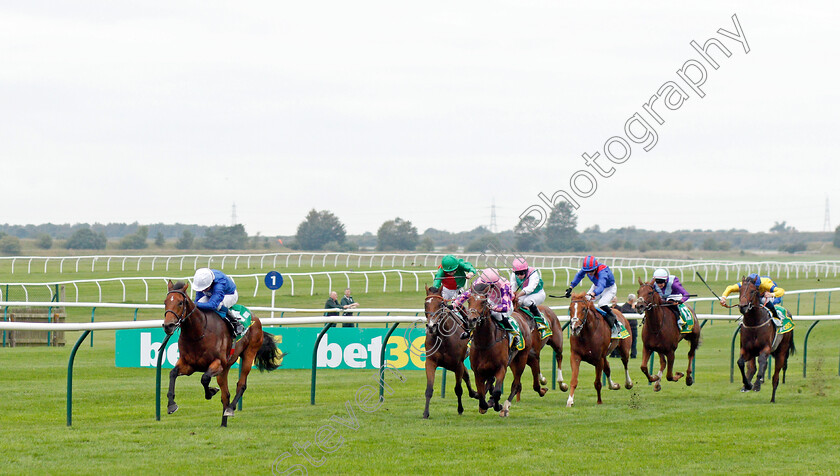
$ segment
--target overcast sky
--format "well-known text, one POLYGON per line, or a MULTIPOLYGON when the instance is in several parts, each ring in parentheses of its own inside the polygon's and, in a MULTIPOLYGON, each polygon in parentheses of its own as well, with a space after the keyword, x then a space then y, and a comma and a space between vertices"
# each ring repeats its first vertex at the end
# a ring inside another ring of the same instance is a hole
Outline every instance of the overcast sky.
POLYGON ((0 144, 3 203, 0 221, 15 224, 109 222, 231 224, 232 205, 249 234, 293 234, 310 208, 332 210, 351 233, 375 232, 382 222, 398 216, 412 221, 422 233, 428 226, 457 232, 488 224, 494 198, 499 230, 512 228, 527 208, 559 190, 570 192, 570 176, 583 169, 597 179, 597 191, 579 201, 579 229, 598 224, 603 229, 627 226, 659 230, 740 228, 763 232, 782 219, 803 231, 822 231, 827 197, 833 206, 832 228, 840 223, 840 168, 838 164, 837 7, 833 2, 733 4, 729 2, 610 2, 434 1, 412 2, 125 2, 80 0, 73 2, 2 2, 0 9, 0 144), (636 112, 651 123, 659 139, 649 152, 634 142, 627 160, 613 165, 604 155, 604 143, 614 135, 628 139, 623 125, 636 112), (664 124, 655 123, 642 106, 669 80, 681 86, 689 96, 676 111, 658 107, 664 124), (708 72, 701 98, 676 74, 687 60, 699 60, 708 72), (689 44, 714 37, 731 51, 728 58, 712 46, 709 52, 720 68, 713 70, 689 44), (608 178, 587 167, 580 154, 597 152, 602 169, 615 169, 608 178), (736 32, 732 14, 736 14, 750 50, 717 30, 736 32))

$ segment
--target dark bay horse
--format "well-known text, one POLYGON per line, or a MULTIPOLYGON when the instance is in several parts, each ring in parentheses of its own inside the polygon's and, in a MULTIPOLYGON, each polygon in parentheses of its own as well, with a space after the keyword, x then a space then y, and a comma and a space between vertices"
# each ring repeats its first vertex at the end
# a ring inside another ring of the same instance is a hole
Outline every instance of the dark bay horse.
POLYGON ((775 403, 775 397, 779 379, 780 370, 786 370, 788 355, 796 350, 793 341, 793 331, 783 334, 777 348, 773 351, 772 346, 776 334, 776 330, 772 323, 770 312, 760 304, 760 294, 753 278, 743 278, 739 293, 739 309, 743 317, 740 334, 740 357, 738 361, 738 365, 742 375, 743 383, 742 393, 750 390, 759 391, 766 371, 768 356, 772 355, 775 360, 774 372, 772 381, 773 389, 771 403, 775 403), (758 361, 758 375, 754 385, 750 383, 756 372, 756 357, 758 361), (745 375, 745 362, 748 367, 748 371, 745 375))
MULTIPOLYGON (((547 343, 554 351, 558 372, 557 381, 562 391, 568 391, 569 385, 563 381, 562 368, 562 354, 563 348, 562 325, 554 311, 545 306, 538 306, 545 320, 549 325, 552 331, 552 335, 544 339, 540 339, 540 333, 536 326, 536 323, 530 318, 526 318, 532 326, 531 332, 533 345, 528 358, 528 364, 532 371, 534 378, 534 390, 543 397, 547 391, 547 388, 541 388, 541 385, 545 385, 547 381, 541 373, 540 360, 540 355, 542 350, 547 343)), ((518 303, 514 302, 515 309, 519 309, 518 303)), ((519 398, 519 394, 517 394, 517 401, 519 398)))
MULTIPOLYGON (((566 407, 574 406, 574 393, 578 383, 580 363, 584 361, 595 366, 596 374, 594 384, 597 394, 597 403, 602 405, 601 394, 601 380, 602 370, 608 379, 610 388, 614 390, 620 389, 620 385, 612 381, 610 374, 610 367, 607 356, 612 350, 618 348, 625 371, 625 388, 632 389, 633 383, 629 375, 628 366, 631 344, 631 338, 619 339, 611 339, 611 332, 607 323, 598 311, 593 302, 587 299, 584 293, 572 294, 569 308, 570 320, 570 340, 571 354, 570 358, 572 373, 570 385, 570 392, 566 407)), ((626 318, 617 310, 613 309, 617 319, 629 329, 629 324, 626 318)))
POLYGON ((468 340, 460 338, 461 333, 465 330, 460 317, 456 315, 454 311, 444 306, 444 300, 439 289, 426 287, 425 312, 426 320, 426 338, 425 343, 426 355, 425 366, 427 382, 425 395, 426 400, 423 418, 429 418, 429 404, 433 394, 436 368, 441 367, 455 373, 455 392, 458 402, 458 414, 463 414, 462 395, 463 391, 461 381, 465 381, 470 397, 477 398, 477 394, 471 386, 469 375, 464 364, 466 356, 468 340))
MULTIPOLYGON (((491 315, 486 294, 490 287, 485 284, 475 285, 468 302, 470 324, 474 329, 470 351, 470 364, 473 371, 479 402, 479 412, 484 414, 490 406, 503 417, 508 416, 513 397, 521 391, 521 376, 528 362, 533 344, 531 328, 526 319, 516 311, 510 318, 517 320, 525 348, 511 356, 508 333, 495 323, 491 315), (511 386, 511 392, 504 404, 500 404, 504 380, 509 365, 515 377, 511 386), (486 393, 492 389, 489 400, 485 400, 486 393)), ((536 375, 540 374, 537 368, 536 375)))
POLYGON ((641 368, 649 382, 655 382, 654 391, 661 391, 661 378, 667 362, 667 372, 666 377, 668 381, 676 382, 685 375, 687 386, 693 385, 692 367, 695 357, 695 352, 701 341, 701 327, 696 315, 692 309, 688 308, 694 317, 694 324, 691 333, 681 335, 675 312, 679 312, 676 305, 663 303, 662 298, 654 288, 654 282, 646 283, 639 279, 640 288, 637 293, 636 312, 644 315, 644 325, 642 331, 643 354, 641 368), (690 344, 688 355, 688 366, 685 374, 681 372, 673 373, 675 352, 682 339, 688 340, 690 344), (655 352, 659 352, 660 368, 658 374, 651 376, 648 367, 649 358, 655 352))
POLYGON ((220 390, 209 386, 210 379, 215 376, 222 393, 223 416, 221 426, 227 426, 227 418, 234 415, 234 411, 246 388, 247 378, 255 359, 259 370, 274 370, 279 366, 277 362, 281 357, 272 335, 263 332, 260 319, 252 317, 252 324, 233 348, 231 334, 225 322, 214 312, 205 312, 197 308, 188 295, 188 284, 179 281, 175 284, 169 281, 167 294, 165 300, 165 313, 163 327, 167 335, 171 335, 177 328, 181 329, 178 343, 180 356, 170 374, 168 397, 168 414, 175 412, 179 408, 174 399, 175 379, 181 375, 190 375, 196 371, 203 372, 201 380, 207 401, 220 390), (232 364, 236 362, 241 354, 243 358, 242 367, 234 400, 230 403, 230 394, 228 386, 228 372, 232 364))

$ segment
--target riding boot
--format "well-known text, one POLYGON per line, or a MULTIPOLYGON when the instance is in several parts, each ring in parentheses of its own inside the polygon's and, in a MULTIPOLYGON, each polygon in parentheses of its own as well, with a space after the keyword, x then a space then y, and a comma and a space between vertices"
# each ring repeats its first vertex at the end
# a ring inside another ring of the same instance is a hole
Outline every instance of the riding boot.
POLYGON ((778 315, 777 311, 773 303, 769 301, 765 303, 765 307, 770 311, 774 319, 774 324, 778 326, 782 325, 781 324, 781 320, 778 315))
POLYGON ((601 306, 601 311, 602 310, 606 313, 604 317, 609 326, 611 334, 613 334, 613 330, 616 325, 617 319, 611 308, 607 305, 603 305, 605 306, 601 306))
POLYGON ((518 347, 520 335, 517 329, 513 326, 509 317, 503 315, 502 320, 503 328, 510 333, 510 334, 512 336, 510 348, 515 349, 518 347))
POLYGON ((245 329, 241 322, 237 319, 228 308, 226 311, 226 319, 231 325, 233 330, 234 336, 239 336, 245 333, 245 329))
POLYGON ((544 339, 552 334, 552 332, 547 322, 540 312, 536 304, 531 304, 528 308, 532 315, 539 331, 541 339, 544 339))

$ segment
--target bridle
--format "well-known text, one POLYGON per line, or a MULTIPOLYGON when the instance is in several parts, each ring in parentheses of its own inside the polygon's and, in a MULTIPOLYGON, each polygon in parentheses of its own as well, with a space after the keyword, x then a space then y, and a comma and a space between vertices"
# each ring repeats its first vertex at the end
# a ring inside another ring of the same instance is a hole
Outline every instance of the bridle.
POLYGON ((430 332, 437 333, 438 328, 440 323, 440 319, 432 321, 431 317, 442 313, 454 318, 458 325, 460 325, 465 331, 468 330, 468 326, 459 315, 459 313, 457 313, 443 305, 446 301, 441 295, 433 294, 427 296, 425 302, 427 304, 431 304, 432 299, 439 299, 441 303, 440 307, 435 311, 429 311, 424 309, 424 311, 427 315, 427 319, 426 326, 430 332))
MULTIPOLYGON (((175 327, 177 329, 181 327, 184 323, 188 322, 192 315, 198 308, 194 305, 188 313, 186 303, 188 302, 189 298, 186 293, 180 290, 171 290, 167 293, 167 297, 171 294, 177 294, 183 297, 182 303, 185 305, 181 315, 172 310, 168 309, 165 310, 164 317, 171 312, 175 316, 176 320, 175 327)), ((203 332, 202 335, 194 340, 201 340, 205 335, 203 332)), ((205 330, 206 328, 206 314, 205 317, 205 330)))
MULTIPOLYGON (((480 350, 486 350, 492 347, 496 344, 508 338, 508 332, 497 325, 491 324, 495 327, 493 331, 494 335, 498 334, 495 329, 501 330, 500 336, 496 337, 495 340, 486 346, 478 346, 475 341, 475 332, 473 335, 472 340, 475 347, 480 350)), ((491 315, 488 305, 488 301, 485 295, 481 297, 482 312, 479 312, 478 317, 472 327, 477 328, 491 315)), ((470 309, 469 311, 471 315, 474 311, 470 309)), ((513 319, 512 315, 509 319, 513 319)))
POLYGON ((577 336, 582 330, 585 326, 588 319, 590 313, 590 309, 588 305, 589 301, 584 300, 574 300, 570 301, 570 305, 569 310, 573 309, 571 305, 577 303, 581 303, 584 305, 583 314, 584 316, 582 320, 577 317, 577 313, 570 313, 570 325, 572 329, 572 333, 577 336), (580 325, 576 327, 574 324, 579 321, 581 321, 580 325))
MULTIPOLYGON (((758 286, 756 286, 754 282, 746 280, 742 284, 742 288, 746 285, 752 285, 753 287, 752 291, 747 291, 749 294, 748 299, 748 303, 745 308, 741 313, 743 317, 746 317, 746 314, 750 312, 754 307, 754 301, 759 301, 759 293, 758 286)), ((766 320, 759 324, 754 326, 748 326, 742 322, 742 327, 747 328, 757 328, 762 327, 769 324, 773 319, 768 311, 767 315, 766 320)))

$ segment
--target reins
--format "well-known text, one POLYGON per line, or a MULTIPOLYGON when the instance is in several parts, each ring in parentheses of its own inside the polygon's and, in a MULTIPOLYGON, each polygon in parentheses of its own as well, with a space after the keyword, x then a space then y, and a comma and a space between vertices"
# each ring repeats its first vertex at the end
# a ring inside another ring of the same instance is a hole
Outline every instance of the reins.
MULTIPOLYGON (((181 295, 184 299, 183 302, 185 306, 183 315, 178 315, 175 311, 167 309, 164 314, 165 317, 169 312, 176 316, 176 329, 180 328, 184 323, 188 322, 194 312, 198 309, 194 304, 191 311, 187 312, 186 308, 189 298, 183 291, 177 290, 172 290, 167 293, 167 295, 174 293, 181 295)), ((202 313, 204 316, 204 324, 201 336, 189 340, 196 341, 202 340, 206 334, 206 314, 202 313)), ((183 333, 181 337, 187 338, 183 333)))

